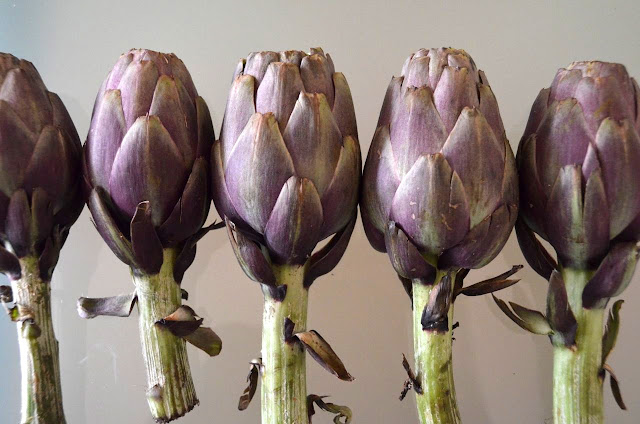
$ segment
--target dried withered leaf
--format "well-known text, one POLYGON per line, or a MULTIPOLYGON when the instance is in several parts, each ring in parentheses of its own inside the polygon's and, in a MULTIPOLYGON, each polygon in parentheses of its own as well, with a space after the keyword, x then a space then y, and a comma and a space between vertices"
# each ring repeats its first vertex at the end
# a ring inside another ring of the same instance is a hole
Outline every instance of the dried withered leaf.
POLYGON ((495 292, 511 286, 517 283, 520 279, 507 279, 523 267, 522 265, 514 265, 512 269, 500 275, 477 283, 467 287, 462 288, 459 293, 468 296, 477 296, 495 292))
POLYGON ((3 285, 1 286, 0 287, 0 302, 3 303, 9 303, 13 301, 13 295, 11 286, 3 285))
POLYGON ((209 327, 199 327, 193 332, 183 337, 184 340, 203 351, 212 357, 218 355, 222 348, 222 342, 219 336, 209 327))
POLYGON ((615 346, 619 330, 620 322, 619 312, 624 301, 622 300, 617 300, 610 309, 610 312, 603 337, 602 350, 603 348, 602 357, 602 363, 605 363, 609 355, 615 346))
POLYGON ((120 295, 111 297, 99 298, 90 298, 80 297, 77 302, 77 308, 79 316, 86 319, 90 319, 99 316, 129 317, 137 300, 136 292, 133 293, 120 295))
POLYGON ((171 314, 157 321, 155 324, 167 328, 173 334, 178 337, 184 337, 194 332, 202 323, 203 319, 198 317, 193 309, 185 305, 181 305, 171 314))
MULTIPOLYGON (((403 353, 403 359, 402 363, 403 367, 407 373, 411 385, 418 394, 422 394, 423 392, 420 382, 417 379, 407 360, 405 355, 403 353)), ((402 395, 400 401, 405 397, 402 395)), ((403 393, 406 395, 406 392, 403 393)))
POLYGON ((312 416, 315 414, 314 403, 321 409, 336 415, 333 420, 334 424, 350 424, 352 419, 352 410, 346 406, 337 405, 332 403, 326 402, 322 400, 328 396, 320 396, 311 394, 307 396, 307 403, 309 422, 311 424, 312 422, 312 416))
POLYGON ((522 328, 534 334, 547 335, 551 334, 553 332, 546 318, 542 313, 521 306, 512 302, 509 303, 514 310, 513 312, 506 303, 492 294, 492 296, 495 302, 503 312, 515 323, 522 328))
POLYGON ((623 410, 628 410, 623 400, 618 380, 612 369, 608 364, 604 364, 603 369, 609 373, 611 390, 615 400, 619 407, 623 410))
POLYGON ((249 405, 256 392, 258 383, 258 379, 260 372, 260 363, 255 360, 250 362, 250 371, 247 377, 248 386, 245 389, 239 400, 238 409, 241 411, 245 410, 249 405))
POLYGON ((297 333, 295 335, 305 347, 311 356, 325 369, 335 375, 340 379, 346 381, 351 381, 354 379, 347 371, 344 365, 338 356, 334 351, 326 340, 315 330, 297 333))

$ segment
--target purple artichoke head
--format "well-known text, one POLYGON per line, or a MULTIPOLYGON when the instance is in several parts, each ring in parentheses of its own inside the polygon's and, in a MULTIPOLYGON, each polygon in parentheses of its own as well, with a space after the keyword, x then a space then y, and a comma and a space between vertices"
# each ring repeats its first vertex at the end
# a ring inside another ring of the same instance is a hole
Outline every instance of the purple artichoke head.
POLYGON ((20 268, 17 258, 28 256, 40 257, 41 276, 48 280, 57 260, 59 250, 64 242, 69 228, 77 219, 83 207, 83 201, 80 182, 81 168, 81 146, 76 129, 63 103, 56 94, 48 91, 35 67, 29 62, 4 53, 0 53, 0 239, 4 248, 0 246, 0 270, 14 277, 20 275, 20 268))
MULTIPOLYGON (((320 49, 312 49, 309 54, 299 51, 253 53, 239 63, 230 92, 219 141, 215 143, 212 155, 214 174, 214 201, 220 215, 228 219, 243 237, 248 236, 266 249, 268 262, 302 264, 306 262, 317 244, 322 240, 338 232, 341 237, 355 219, 361 163, 354 108, 349 87, 343 74, 335 71, 331 58, 320 49)), ((345 247, 351 232, 350 228, 342 241, 345 247)))
POLYGON ((173 54, 165 54, 147 50, 132 50, 120 57, 104 82, 97 96, 85 148, 85 179, 91 192, 88 203, 96 226, 103 238, 118 257, 133 268, 150 274, 157 273, 162 264, 162 248, 183 248, 186 242, 200 230, 207 216, 210 203, 208 161, 214 134, 209 112, 205 102, 198 94, 190 75, 183 62, 173 54))
POLYGON ((483 72, 478 70, 472 58, 463 49, 420 49, 405 62, 401 76, 391 79, 364 169, 361 208, 365 230, 370 242, 376 250, 387 251, 398 274, 404 278, 431 278, 434 266, 441 268, 478 268, 492 260, 502 248, 512 230, 518 211, 517 175, 512 151, 505 134, 496 99, 483 72))
POLYGON ((601 276, 609 274, 608 283, 602 283, 596 276, 585 290, 585 305, 599 297, 609 297, 620 292, 628 282, 630 263, 634 266, 638 251, 636 244, 640 238, 640 89, 621 64, 593 61, 589 62, 576 62, 558 71, 550 88, 543 89, 534 102, 525 132, 520 144, 517 161, 519 170, 522 201, 522 226, 518 226, 519 238, 527 259, 534 263, 538 260, 530 242, 534 231, 552 245, 562 266, 581 269, 597 269, 601 276), (612 267, 617 267, 619 272, 614 272, 612 267), (611 278, 615 274, 621 278, 611 278))

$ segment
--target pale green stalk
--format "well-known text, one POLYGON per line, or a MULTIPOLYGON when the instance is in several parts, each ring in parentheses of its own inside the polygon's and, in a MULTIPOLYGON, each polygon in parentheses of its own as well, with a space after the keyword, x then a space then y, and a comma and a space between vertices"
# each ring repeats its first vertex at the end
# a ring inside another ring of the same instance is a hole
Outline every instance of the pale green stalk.
MULTIPOLYGON (((435 285, 439 283, 445 273, 438 271, 434 285, 428 285, 418 280, 413 281, 413 311, 414 345, 416 376, 424 393, 420 394, 416 393, 416 397, 419 419, 422 424, 452 424, 461 422, 457 404, 453 377, 452 348, 453 302, 448 312, 448 331, 443 332, 423 330, 421 320, 423 311, 428 302, 431 291, 435 285)), ((455 273, 450 277, 455 280, 455 273)))
POLYGON ((133 275, 138 298, 140 336, 147 374, 147 398, 152 414, 157 421, 166 422, 183 416, 199 403, 196 395, 188 361, 187 352, 184 339, 174 335, 167 329, 154 323, 174 312, 181 304, 181 291, 173 276, 173 271, 176 254, 175 249, 165 249, 163 265, 157 275, 133 275))
POLYGON ((20 260, 22 275, 20 279, 11 281, 14 300, 18 309, 19 316, 28 319, 17 322, 22 382, 22 401, 21 424, 65 424, 65 419, 63 409, 59 365, 59 350, 52 323, 50 296, 51 289, 50 282, 41 280, 38 258, 33 256, 28 256, 20 260))
POLYGON ((287 285, 286 299, 279 301, 274 299, 265 291, 263 319, 262 354, 263 371, 262 376, 262 424, 308 424, 307 405, 305 352, 300 343, 286 342, 284 335, 284 325, 287 318, 295 323, 295 332, 306 331, 308 299, 308 290, 303 286, 305 266, 288 266, 273 266, 278 285, 287 285))
POLYGON ((602 341, 604 309, 582 309, 582 292, 591 275, 588 271, 564 268, 562 272, 572 310, 576 316, 577 324, 576 343, 573 347, 558 346, 554 347, 554 375, 553 384, 554 424, 603 424, 603 392, 600 374, 602 367, 602 341))

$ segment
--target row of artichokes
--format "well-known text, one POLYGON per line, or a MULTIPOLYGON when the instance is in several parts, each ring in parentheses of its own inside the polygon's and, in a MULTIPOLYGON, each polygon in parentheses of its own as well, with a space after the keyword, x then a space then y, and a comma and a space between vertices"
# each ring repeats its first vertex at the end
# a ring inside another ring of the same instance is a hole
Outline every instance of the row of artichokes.
POLYGON ((133 292, 106 298, 79 298, 78 311, 82 317, 129 316, 137 304, 141 343, 147 374, 147 400, 154 420, 162 423, 181 417, 198 404, 185 346, 188 342, 213 357, 221 351, 222 341, 185 302, 189 295, 181 286, 185 272, 194 260, 198 241, 211 230, 225 227, 239 264, 249 278, 259 283, 264 295, 262 356, 251 361, 247 387, 237 407, 247 409, 261 380, 262 424, 309 424, 317 407, 335 415, 334 422, 351 422, 352 410, 307 393, 305 352, 343 381, 354 379, 321 333, 306 327, 310 284, 337 266, 349 243, 360 205, 365 232, 374 249, 386 252, 412 304, 415 370, 403 359, 407 377, 401 397, 414 390, 421 423, 460 423, 454 385, 452 359, 453 305, 458 295, 478 296, 515 285, 520 264, 493 278, 466 286, 469 270, 481 268, 497 256, 515 225, 519 243, 529 265, 550 283, 545 314, 493 296, 498 306, 519 326, 531 332, 550 336, 554 349, 554 419, 557 424, 602 423, 602 381, 607 371, 618 403, 624 408, 617 380, 606 360, 617 337, 621 300, 613 304, 603 336, 603 323, 608 299, 620 294, 631 279, 640 250, 640 89, 622 65, 581 61, 559 71, 550 88, 542 91, 535 102, 515 159, 488 79, 463 49, 422 49, 411 55, 388 87, 363 172, 353 100, 344 74, 336 71, 331 57, 320 50, 252 53, 236 67, 219 138, 215 137, 209 111, 181 60, 174 55, 135 49, 121 56, 99 89, 84 150, 65 107, 55 94, 48 92, 33 65, 5 53, 0 56, 0 270, 12 281, 0 295, 18 329, 23 385, 22 423, 64 423, 57 344, 51 323, 50 280, 62 246, 85 201, 97 230, 116 256, 131 269, 133 292), (205 225, 212 199, 222 221, 205 225), (546 251, 538 236, 554 247, 556 259, 546 251))

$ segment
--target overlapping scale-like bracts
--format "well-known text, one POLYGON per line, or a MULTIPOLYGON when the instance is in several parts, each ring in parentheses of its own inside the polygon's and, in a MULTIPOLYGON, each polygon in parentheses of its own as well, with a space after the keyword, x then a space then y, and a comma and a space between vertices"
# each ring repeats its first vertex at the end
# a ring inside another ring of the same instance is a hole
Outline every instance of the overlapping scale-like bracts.
MULTIPOLYGON (((259 254, 260 250, 242 247, 245 235, 267 247, 269 260, 278 263, 301 264, 306 262, 317 244, 323 239, 352 227, 356 212, 361 162, 354 108, 349 87, 343 74, 335 71, 331 57, 318 48, 308 54, 298 51, 252 53, 238 64, 228 99, 220 137, 212 151, 214 202, 220 215, 227 218, 240 233, 241 252, 259 254)), ((265 259, 239 258, 244 265, 265 259)), ((271 278, 257 278, 258 268, 249 274, 264 283, 271 278)), ((340 238, 345 248, 350 234, 340 238)))
POLYGON ((640 90, 623 65, 603 62, 576 62, 558 72, 550 88, 542 90, 535 102, 518 153, 523 202, 522 215, 528 226, 552 244, 562 265, 569 266, 597 265, 609 249, 610 240, 637 241, 640 237, 640 166, 640 117, 639 108, 640 90))
POLYGON ((85 148, 85 176, 90 192, 88 203, 98 230, 117 256, 132 267, 151 274, 157 272, 162 262, 162 247, 179 247, 203 226, 210 206, 209 183, 209 157, 211 146, 215 137, 209 112, 205 102, 198 94, 190 75, 183 62, 174 55, 145 50, 132 50, 120 57, 102 85, 97 97, 85 148))
POLYGON ((69 227, 75 222, 83 207, 83 201, 79 183, 81 170, 81 146, 76 129, 63 103, 56 94, 48 91, 35 67, 29 62, 4 53, 0 53, 0 238, 5 246, 0 248, 0 271, 16 277, 21 273, 17 258, 29 255, 40 257, 42 277, 47 280, 56 261, 58 252, 64 242, 69 227))
POLYGON ((374 248, 388 252, 398 274, 405 278, 429 278, 434 270, 423 258, 432 258, 431 264, 443 268, 475 268, 483 266, 495 257, 508 238, 516 218, 518 209, 518 191, 514 157, 506 137, 495 97, 483 72, 478 70, 471 57, 465 51, 448 48, 422 49, 410 56, 404 64, 401 76, 392 78, 386 94, 375 133, 364 169, 361 208, 366 233, 374 248))
POLYGON ((525 254, 535 262, 535 251, 525 248, 532 246, 526 227, 551 243, 562 266, 583 269, 599 269, 585 290, 585 305, 602 304, 601 300, 619 293, 627 285, 638 254, 635 243, 640 239, 640 108, 640 90, 636 81, 630 77, 623 65, 603 62, 575 62, 568 67, 559 70, 550 88, 543 89, 534 102, 517 157, 519 170, 522 201, 522 218, 526 226, 520 227, 519 234, 525 254))

